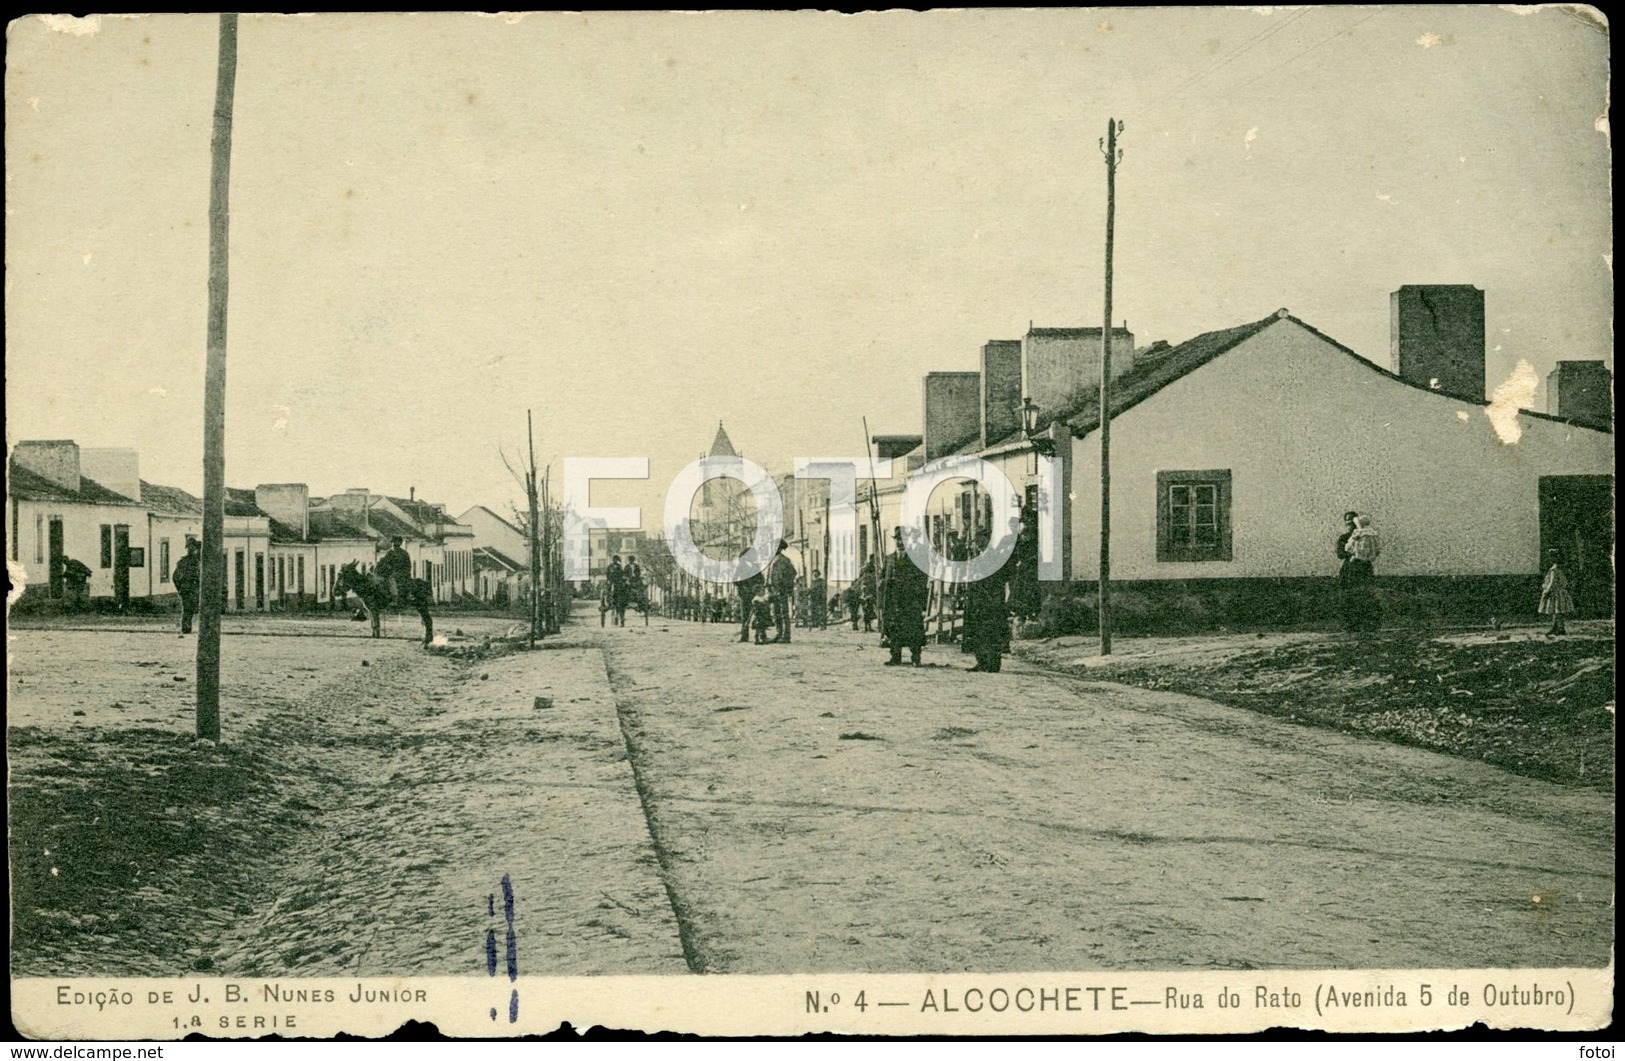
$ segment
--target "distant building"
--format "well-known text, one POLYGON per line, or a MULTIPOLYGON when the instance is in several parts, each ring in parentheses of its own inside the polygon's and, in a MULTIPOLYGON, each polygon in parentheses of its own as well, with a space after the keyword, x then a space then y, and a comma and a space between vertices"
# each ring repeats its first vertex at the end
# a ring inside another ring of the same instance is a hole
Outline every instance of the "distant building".
POLYGON ((516 603, 527 598, 530 580, 529 561, 529 542, 525 532, 487 506, 475 505, 457 517, 457 522, 471 529, 475 578, 474 593, 480 600, 490 602, 505 596, 508 601, 516 603))

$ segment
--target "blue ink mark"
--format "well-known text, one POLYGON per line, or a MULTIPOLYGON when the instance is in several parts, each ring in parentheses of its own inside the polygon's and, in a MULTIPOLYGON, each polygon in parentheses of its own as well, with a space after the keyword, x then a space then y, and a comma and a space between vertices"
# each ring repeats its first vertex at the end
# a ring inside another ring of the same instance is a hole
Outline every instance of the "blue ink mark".
POLYGON ((495 916, 494 898, 494 894, 488 894, 488 916, 495 916))
POLYGON ((506 933, 506 970, 510 982, 515 981, 518 974, 516 936, 511 926, 506 933))
POLYGON ((494 977, 497 973, 497 944, 494 930, 488 930, 486 940, 486 962, 489 975, 494 977))
POLYGON ((504 908, 506 921, 511 925, 514 920, 514 893, 509 875, 504 874, 501 881, 504 898, 504 908))
POLYGON ((493 1006, 490 1010, 490 1017, 492 1021, 496 1021, 498 1018, 498 1010, 493 1006))
POLYGON ((509 1022, 514 1024, 517 1020, 519 1001, 518 993, 516 989, 511 992, 509 1007, 509 1022))

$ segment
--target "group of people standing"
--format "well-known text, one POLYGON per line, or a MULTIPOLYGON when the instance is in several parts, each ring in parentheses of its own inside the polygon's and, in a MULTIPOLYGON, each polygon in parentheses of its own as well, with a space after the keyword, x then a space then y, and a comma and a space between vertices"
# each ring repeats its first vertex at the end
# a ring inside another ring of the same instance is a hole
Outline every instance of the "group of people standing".
POLYGON ((630 606, 647 615, 647 607, 643 572, 636 557, 629 555, 623 565, 621 556, 616 555, 611 557, 600 591, 599 605, 601 627, 612 617, 615 626, 626 626, 626 612, 630 606))
POLYGON ((739 642, 751 643, 753 631, 755 644, 791 643, 791 602, 796 592, 797 574, 794 564, 786 554, 788 541, 780 539, 773 559, 764 569, 753 574, 735 584, 740 622, 739 642), (774 631, 773 637, 766 636, 769 629, 774 631))

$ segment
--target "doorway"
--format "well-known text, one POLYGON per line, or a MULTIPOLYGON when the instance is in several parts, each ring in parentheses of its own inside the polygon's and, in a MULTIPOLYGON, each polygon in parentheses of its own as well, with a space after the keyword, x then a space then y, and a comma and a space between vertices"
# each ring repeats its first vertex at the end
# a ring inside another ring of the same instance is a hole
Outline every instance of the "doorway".
POLYGON ((59 518, 50 518, 48 522, 48 565, 49 579, 48 596, 53 599, 61 599, 63 595, 63 582, 64 538, 63 521, 59 518))
POLYGON ((115 525, 113 529, 113 590, 115 607, 120 611, 125 610, 129 603, 130 591, 130 567, 129 525, 115 525))
POLYGON ((1539 481, 1540 556, 1537 560, 1541 572, 1547 565, 1545 557, 1554 549, 1562 558, 1579 617, 1609 617, 1613 611, 1613 572, 1611 560, 1613 545, 1613 477, 1608 475, 1575 475, 1567 476, 1542 476, 1539 481))

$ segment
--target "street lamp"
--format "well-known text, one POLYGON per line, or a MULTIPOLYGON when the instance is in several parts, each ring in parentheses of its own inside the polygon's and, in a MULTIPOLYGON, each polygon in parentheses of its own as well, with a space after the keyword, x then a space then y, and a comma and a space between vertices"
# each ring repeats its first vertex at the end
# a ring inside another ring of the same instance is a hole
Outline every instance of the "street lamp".
POLYGON ((1040 406, 1029 397, 1024 397, 1018 409, 1026 439, 1033 448, 1035 455, 1054 457, 1056 450, 1054 438, 1037 434, 1037 421, 1040 406))

